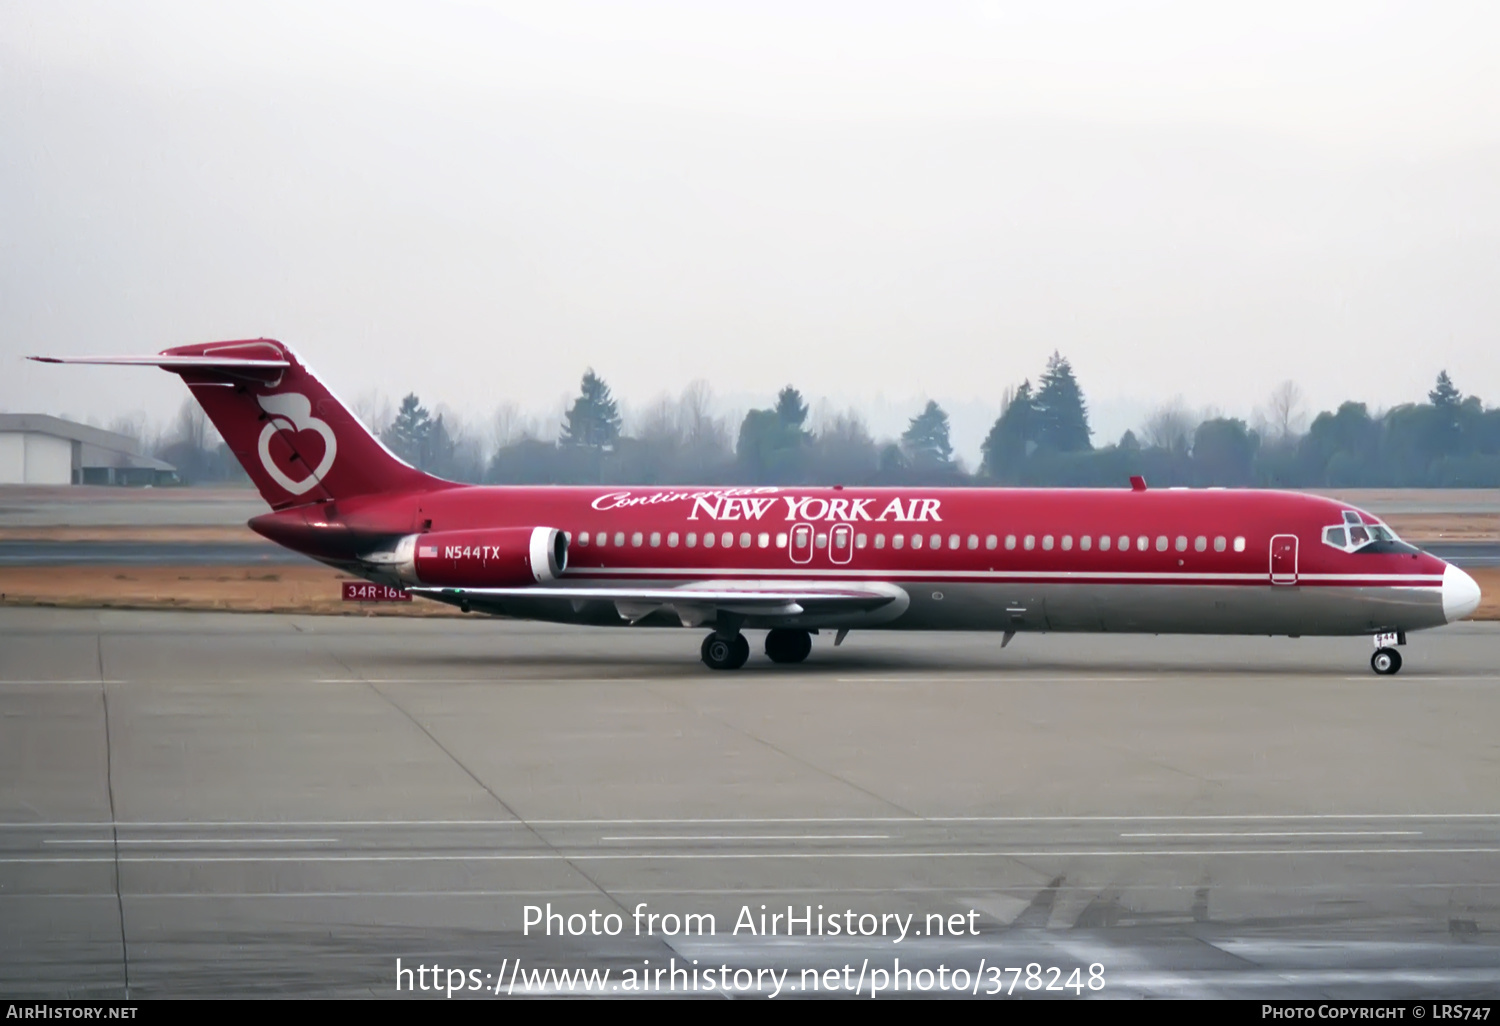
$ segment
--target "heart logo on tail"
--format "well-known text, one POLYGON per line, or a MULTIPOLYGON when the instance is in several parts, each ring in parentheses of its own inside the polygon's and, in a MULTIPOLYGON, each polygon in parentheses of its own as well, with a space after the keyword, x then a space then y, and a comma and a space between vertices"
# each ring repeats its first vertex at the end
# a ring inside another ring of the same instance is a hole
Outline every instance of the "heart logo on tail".
POLYGON ((258 450, 264 469, 277 484, 293 495, 300 495, 319 483, 332 467, 336 454, 336 439, 332 428, 323 420, 312 416, 311 404, 308 398, 299 393, 290 392, 257 397, 259 404, 271 417, 266 423, 260 436, 258 450), (279 430, 294 434, 304 430, 317 431, 325 442, 325 451, 320 465, 301 481, 295 481, 277 466, 270 452, 270 441, 279 430))

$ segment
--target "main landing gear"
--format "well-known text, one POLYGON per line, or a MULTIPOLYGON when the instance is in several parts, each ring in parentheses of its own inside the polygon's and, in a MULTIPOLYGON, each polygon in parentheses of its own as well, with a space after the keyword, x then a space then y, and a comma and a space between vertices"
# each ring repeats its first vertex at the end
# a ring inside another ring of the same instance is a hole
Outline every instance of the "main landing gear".
POLYGON ((806 659, 812 648, 811 637, 808 631, 782 628, 769 630, 765 643, 765 653, 774 663, 797 663, 806 659))
POLYGON ((747 661, 749 654, 749 642, 738 632, 727 636, 716 632, 708 635, 704 640, 701 647, 701 656, 704 663, 710 668, 718 670, 738 669, 747 661))
MULTIPOLYGON (((705 638, 701 648, 702 661, 709 667, 718 670, 738 669, 747 661, 749 654, 749 643, 739 631, 727 635, 716 631, 705 638)), ((768 631, 765 643, 765 653, 773 662, 785 664, 802 662, 809 655, 812 646, 810 633, 804 630, 780 628, 768 631)))

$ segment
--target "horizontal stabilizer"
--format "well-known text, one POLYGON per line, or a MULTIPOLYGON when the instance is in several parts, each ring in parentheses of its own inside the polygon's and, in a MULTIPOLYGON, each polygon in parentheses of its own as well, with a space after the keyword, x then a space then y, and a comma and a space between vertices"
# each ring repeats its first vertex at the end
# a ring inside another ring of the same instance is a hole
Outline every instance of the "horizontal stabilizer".
POLYGON ((185 356, 147 355, 143 356, 99 356, 77 357, 33 356, 27 358, 38 362, 58 364, 83 364, 145 366, 153 366, 173 371, 184 370, 283 370, 290 367, 289 361, 282 359, 260 359, 208 356, 185 356))
POLYGON ((448 488, 453 485, 423 473, 396 457, 316 378, 291 349, 274 340, 261 338, 182 345, 151 355, 30 356, 41 363, 161 368, 180 377, 267 502, 275 509, 345 497, 404 494, 448 488))

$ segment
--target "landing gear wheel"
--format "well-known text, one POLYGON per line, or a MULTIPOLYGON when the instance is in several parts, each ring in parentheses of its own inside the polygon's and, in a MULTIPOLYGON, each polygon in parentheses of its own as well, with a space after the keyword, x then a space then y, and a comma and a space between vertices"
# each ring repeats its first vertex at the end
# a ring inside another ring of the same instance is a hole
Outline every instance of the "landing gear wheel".
POLYGON ((1371 667, 1377 675, 1394 675, 1400 671, 1402 664, 1402 658, 1397 650, 1389 647, 1379 649, 1371 656, 1371 667))
POLYGON ((779 628, 768 632, 765 643, 765 653, 773 662, 785 664, 797 663, 806 659, 810 652, 812 646, 810 633, 804 630, 779 628))
POLYGON ((809 654, 812 646, 810 634, 804 630, 779 628, 768 631, 765 642, 765 653, 772 661, 778 663, 797 663, 803 661, 809 654))
POLYGON ((718 670, 738 669, 747 661, 749 654, 749 644, 742 634, 737 633, 729 637, 722 636, 716 632, 707 636, 703 641, 700 652, 702 660, 708 667, 718 670))

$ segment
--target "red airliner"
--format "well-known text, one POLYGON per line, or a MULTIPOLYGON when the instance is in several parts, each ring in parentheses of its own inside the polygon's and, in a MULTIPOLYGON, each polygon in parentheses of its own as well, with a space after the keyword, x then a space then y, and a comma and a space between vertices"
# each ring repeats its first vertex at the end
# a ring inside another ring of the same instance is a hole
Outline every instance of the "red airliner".
POLYGON ((521 618, 590 625, 674 625, 712 628, 702 644, 701 658, 712 669, 738 669, 750 655, 742 629, 766 629, 765 653, 775 663, 797 663, 809 655, 813 632, 873 629, 996 631, 1003 646, 1021 631, 1373 636, 1375 673, 1398 673, 1407 632, 1458 620, 1478 608, 1480 588, 1464 571, 1401 541, 1377 518, 1342 502, 1300 493, 1254 490, 1150 489, 1137 477, 1126 490, 738 487, 492 487, 461 485, 433 477, 397 459, 281 342, 259 339, 175 347, 151 357, 35 358, 45 362, 150 365, 180 374, 272 508, 249 526, 281 545, 366 579, 469 610, 521 618))

